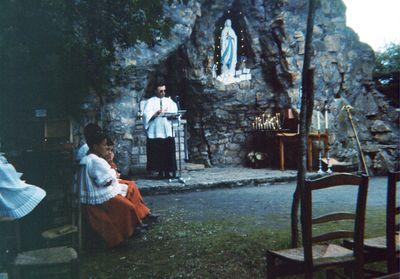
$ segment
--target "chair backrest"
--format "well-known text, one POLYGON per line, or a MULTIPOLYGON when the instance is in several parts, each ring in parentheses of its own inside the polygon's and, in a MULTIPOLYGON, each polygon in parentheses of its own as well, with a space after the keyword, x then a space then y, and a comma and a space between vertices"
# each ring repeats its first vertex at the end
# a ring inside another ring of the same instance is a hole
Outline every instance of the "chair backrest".
POLYGON ((335 240, 336 239, 353 238, 354 242, 354 255, 360 259, 362 259, 362 250, 364 239, 364 232, 365 218, 366 202, 368 187, 368 176, 358 176, 350 174, 336 174, 314 180, 306 180, 304 189, 301 196, 301 214, 302 236, 305 264, 309 267, 313 266, 313 262, 312 247, 313 243, 335 240), (322 189, 339 186, 343 186, 344 185, 352 185, 358 187, 356 206, 356 213, 342 212, 337 212, 314 218, 312 218, 312 191, 322 189), (312 226, 315 224, 319 224, 332 221, 338 221, 341 220, 354 220, 354 230, 343 230, 330 232, 316 236, 313 236, 312 231, 312 226))
POLYGON ((387 264, 388 272, 390 273, 399 272, 399 266, 397 262, 396 253, 396 231, 400 231, 400 224, 396 224, 396 215, 400 215, 400 207, 396 205, 397 184, 400 180, 400 172, 391 172, 388 176, 387 200, 386 229, 386 235, 388 259, 387 264))
POLYGON ((84 182, 85 184, 85 179, 84 179, 86 171, 86 164, 79 164, 76 168, 76 172, 74 176, 73 185, 73 212, 74 210, 73 219, 73 224, 78 228, 77 241, 76 249, 79 254, 82 250, 82 206, 81 208, 82 200, 82 191, 85 187, 84 182))

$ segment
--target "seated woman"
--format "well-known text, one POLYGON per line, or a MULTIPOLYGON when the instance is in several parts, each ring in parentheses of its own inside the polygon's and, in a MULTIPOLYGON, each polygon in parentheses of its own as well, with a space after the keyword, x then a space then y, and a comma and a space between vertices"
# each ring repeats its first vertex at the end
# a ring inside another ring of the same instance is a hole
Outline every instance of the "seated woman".
POLYGON ((92 228, 106 241, 109 248, 117 246, 132 236, 137 226, 141 224, 137 215, 135 205, 130 198, 129 190, 127 185, 118 183, 116 172, 104 159, 107 154, 107 138, 105 134, 97 130, 94 134, 87 138, 87 143, 89 147, 89 154, 80 161, 80 165, 86 165, 80 181, 81 185, 81 202, 85 204, 84 209, 86 211, 89 222, 92 228))
MULTIPOLYGON (((125 180, 121 179, 118 179, 119 183, 124 184, 128 186, 127 195, 126 197, 134 204, 137 217, 139 221, 143 221, 147 217, 150 219, 155 219, 156 217, 150 214, 150 210, 144 202, 140 192, 136 185, 134 181, 125 180)), ((107 154, 104 159, 110 164, 111 168, 115 170, 118 178, 120 175, 117 170, 117 166, 114 162, 114 145, 113 141, 109 138, 107 138, 107 143, 108 147, 107 154)))
POLYGON ((32 211, 43 199, 46 195, 46 192, 42 189, 36 186, 28 184, 21 180, 22 173, 17 172, 13 165, 9 163, 4 156, 0 152, 0 221, 18 219, 23 217, 32 211))

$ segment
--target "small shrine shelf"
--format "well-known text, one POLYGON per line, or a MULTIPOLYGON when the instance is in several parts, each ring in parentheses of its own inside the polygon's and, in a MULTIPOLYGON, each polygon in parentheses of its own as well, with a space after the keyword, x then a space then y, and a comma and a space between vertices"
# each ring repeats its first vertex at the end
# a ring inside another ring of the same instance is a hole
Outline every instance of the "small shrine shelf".
MULTIPOLYGON (((288 142, 293 142, 299 144, 299 133, 288 130, 269 130, 257 129, 252 132, 264 133, 266 137, 266 140, 272 138, 276 139, 279 151, 279 169, 284 172, 285 169, 285 144, 288 142)), ((313 157, 314 141, 321 141, 324 143, 323 152, 324 156, 326 156, 326 153, 329 148, 329 135, 327 131, 322 133, 318 132, 313 132, 309 133, 308 137, 307 150, 307 169, 311 172, 313 165, 313 157)), ((266 142, 266 144, 270 144, 270 142, 266 142)))

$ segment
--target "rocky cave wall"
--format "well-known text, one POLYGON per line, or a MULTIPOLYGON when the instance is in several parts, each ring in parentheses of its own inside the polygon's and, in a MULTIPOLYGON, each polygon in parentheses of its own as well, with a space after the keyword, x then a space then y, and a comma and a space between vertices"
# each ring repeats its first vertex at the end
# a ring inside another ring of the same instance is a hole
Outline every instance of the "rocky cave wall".
MULTIPOLYGON (((140 120, 136 118, 140 100, 150 95, 154 88, 154 81, 161 77, 166 80, 169 92, 180 96, 184 107, 188 110, 189 156, 191 161, 214 165, 244 164, 248 149, 249 129, 255 116, 255 97, 259 97, 259 109, 272 111, 276 108, 297 107, 302 69, 307 12, 307 1, 285 0, 264 1, 258 0, 224 1, 189 1, 187 5, 177 2, 164 8, 175 24, 170 37, 161 40, 153 48, 142 43, 132 48, 120 50, 115 68, 118 78, 114 80, 114 86, 101 101, 93 93, 82 107, 84 117, 81 122, 81 126, 95 115, 99 115, 103 125, 116 140, 117 161, 123 172, 133 171, 145 164, 145 135, 140 120), (222 21, 229 16, 240 22, 243 29, 247 60, 247 67, 251 69, 252 80, 226 85, 212 78, 211 68, 217 51, 215 30, 222 21)), ((398 158, 399 126, 396 111, 375 88, 372 81, 372 72, 374 65, 374 52, 369 46, 359 41, 358 36, 345 24, 345 7, 341 0, 328 1, 320 1, 316 11, 313 42, 314 54, 312 64, 314 68, 315 106, 321 106, 326 102, 330 109, 331 155, 342 161, 358 161, 354 136, 349 122, 341 109, 344 103, 354 106, 353 115, 366 156, 368 165, 375 173, 394 168, 398 158)), ((79 142, 79 131, 76 131, 76 142, 79 142)))

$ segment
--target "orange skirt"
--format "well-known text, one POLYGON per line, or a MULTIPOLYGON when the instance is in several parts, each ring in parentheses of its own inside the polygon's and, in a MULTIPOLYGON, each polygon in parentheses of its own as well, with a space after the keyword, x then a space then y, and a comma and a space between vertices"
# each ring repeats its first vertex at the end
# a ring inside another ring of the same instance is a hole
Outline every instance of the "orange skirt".
POLYGON ((128 185, 128 190, 126 198, 130 201, 131 201, 135 208, 135 211, 138 219, 141 221, 150 213, 150 209, 146 206, 139 190, 134 181, 131 181, 119 179, 119 183, 125 184, 128 185))
POLYGON ((127 196, 125 197, 118 195, 100 205, 85 205, 87 216, 90 224, 94 231, 96 232, 106 241, 109 248, 114 247, 130 237, 131 237, 136 227, 141 221, 144 218, 149 214, 150 210, 144 203, 138 188, 133 181, 120 180, 119 182, 128 185, 128 189, 127 196))

